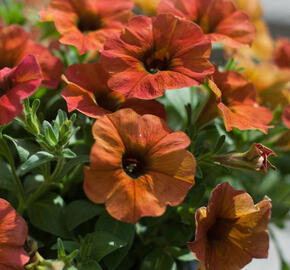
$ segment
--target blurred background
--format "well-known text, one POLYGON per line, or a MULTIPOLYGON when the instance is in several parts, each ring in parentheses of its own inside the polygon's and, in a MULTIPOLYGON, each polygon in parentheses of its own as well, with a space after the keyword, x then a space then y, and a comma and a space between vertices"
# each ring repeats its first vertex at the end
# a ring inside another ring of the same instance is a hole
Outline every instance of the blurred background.
MULTIPOLYGON (((264 10, 264 17, 269 26, 272 36, 275 38, 282 36, 290 38, 290 0, 261 0, 264 10)), ((244 268, 246 270, 279 270, 283 269, 288 270, 288 268, 282 268, 281 261, 279 257, 279 252, 273 242, 273 239, 271 239, 269 254, 269 258, 265 260, 255 260, 244 268)), ((290 264, 290 222, 289 220, 283 230, 279 229, 275 226, 271 227, 273 233, 280 246, 281 251, 288 264, 290 264)), ((290 172, 290 163, 289 165, 289 174, 290 172)))

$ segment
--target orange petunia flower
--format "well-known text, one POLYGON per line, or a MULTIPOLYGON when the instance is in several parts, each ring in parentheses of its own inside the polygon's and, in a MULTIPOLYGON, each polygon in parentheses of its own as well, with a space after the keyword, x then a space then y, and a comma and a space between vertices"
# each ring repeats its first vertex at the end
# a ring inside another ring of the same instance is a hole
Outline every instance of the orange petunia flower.
POLYGON ((24 250, 24 245, 28 232, 27 225, 23 218, 19 215, 17 213, 6 200, 0 198, 0 262, 0 269, 3 270, 18 270, 23 269, 25 264, 29 261, 29 257, 24 250))
POLYGON ((12 69, 8 68, 4 68, 0 70, 0 125, 6 124, 13 120, 14 118, 22 112, 23 108, 21 101, 26 98, 33 94, 39 86, 42 80, 41 70, 37 62, 35 57, 31 55, 26 55, 23 59, 16 67, 12 69))
POLYGON ((63 89, 62 96, 67 101, 68 111, 77 110, 90 117, 97 118, 105 114, 114 112, 122 108, 131 108, 141 115, 150 113, 158 116, 166 120, 166 112, 164 106, 160 103, 154 100, 142 100, 134 98, 125 99, 123 94, 110 90, 107 85, 108 75, 99 63, 89 63, 87 64, 76 64, 69 67, 66 72, 63 78, 68 85, 63 89))
POLYGON ((123 109, 111 114, 105 115, 95 122, 92 130, 95 141, 91 151, 91 166, 85 168, 84 190, 88 198, 95 203, 105 203, 108 213, 120 221, 134 223, 144 216, 160 216, 166 211, 166 205, 175 206, 181 203, 189 190, 193 186, 196 163, 192 154, 185 149, 190 143, 190 139, 182 132, 173 132, 161 118, 151 115, 140 116, 131 109, 123 109))
POLYGON ((189 21, 182 20, 170 14, 163 14, 153 18, 142 16, 137 16, 131 19, 129 23, 120 36, 107 41, 101 55, 101 62, 105 68, 111 75, 111 77, 108 82, 109 87, 115 91, 122 93, 127 97, 134 97, 144 99, 152 99, 163 95, 166 89, 175 89, 192 86, 202 83, 207 75, 213 73, 214 69, 208 60, 211 52, 211 45, 209 40, 205 38, 200 28, 195 24, 189 21))
POLYGON ((277 42, 277 47, 274 53, 274 60, 277 66, 283 69, 287 69, 290 70, 290 40, 284 38, 280 38, 277 42))
POLYGON ((30 39, 29 38, 29 34, 21 27, 17 25, 12 25, 5 27, 0 27, 0 38, 1 42, 0 47, 0 69, 5 67, 12 68, 18 65, 25 55, 31 54, 35 56, 40 65, 44 79, 42 83, 52 88, 56 88, 59 83, 63 65, 61 61, 56 57, 52 55, 48 49, 30 39))
POLYGON ((250 20, 249 16, 246 13, 239 11, 231 0, 162 0, 158 7, 158 13, 170 13, 185 19, 193 21, 202 27, 204 33, 214 42, 219 42, 224 41, 229 46, 234 47, 238 47, 245 44, 251 44, 255 37, 255 27, 250 20))
POLYGON ((202 264, 204 264, 206 270, 238 270, 242 268, 247 264, 251 262, 252 258, 267 258, 269 245, 269 236, 267 228, 271 213, 271 203, 269 199, 264 200, 255 205, 250 195, 244 191, 234 190, 229 183, 222 183, 215 188, 212 193, 207 207, 202 207, 197 210, 195 215, 196 223, 196 232, 195 241, 187 245, 202 264))
POLYGON ((215 118, 218 114, 222 115, 224 122, 227 131, 231 131, 234 127, 243 130, 258 129, 267 134, 268 126, 273 117, 271 111, 264 107, 258 105, 256 98, 257 98, 255 86, 239 73, 234 71, 225 71, 221 72, 217 69, 211 79, 208 80, 208 85, 212 93, 208 102, 204 109, 204 111, 198 121, 201 123, 207 122, 215 118))
POLYGON ((99 50, 103 48, 103 45, 106 39, 113 34, 120 31, 127 22, 131 15, 131 10, 135 4, 129 0, 98 0, 94 1, 86 0, 81 1, 77 0, 52 0, 46 10, 39 12, 41 16, 41 21, 53 21, 57 30, 61 35, 60 42, 64 44, 76 46, 80 54, 84 54, 87 50, 99 50))

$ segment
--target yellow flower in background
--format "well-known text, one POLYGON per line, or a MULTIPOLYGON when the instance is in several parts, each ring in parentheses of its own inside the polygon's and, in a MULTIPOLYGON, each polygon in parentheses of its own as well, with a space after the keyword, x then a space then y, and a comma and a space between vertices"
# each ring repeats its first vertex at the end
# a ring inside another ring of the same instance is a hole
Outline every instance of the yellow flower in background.
POLYGON ((132 0, 136 5, 139 10, 144 14, 149 16, 153 16, 156 15, 157 11, 157 7, 161 0, 132 0))
POLYGON ((261 18, 263 14, 263 10, 260 0, 233 0, 239 10, 246 12, 250 17, 252 21, 253 21, 257 20, 261 18))

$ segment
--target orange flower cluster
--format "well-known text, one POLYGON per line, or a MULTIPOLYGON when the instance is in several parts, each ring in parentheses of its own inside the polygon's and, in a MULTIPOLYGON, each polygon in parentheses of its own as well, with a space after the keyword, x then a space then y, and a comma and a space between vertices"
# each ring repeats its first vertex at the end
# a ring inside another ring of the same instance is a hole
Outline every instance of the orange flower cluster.
MULTIPOLYGON (((80 55, 94 53, 89 62, 70 65, 63 73, 63 63, 46 48, 32 40, 28 33, 19 26, 0 26, 0 125, 7 124, 22 112, 22 100, 32 95, 41 83, 56 89, 61 77, 66 85, 62 91, 69 112, 76 110, 96 120, 92 129, 94 140, 90 155, 90 165, 85 167, 83 188, 86 195, 92 202, 99 204, 103 203, 111 216, 124 222, 135 223, 145 216, 161 216, 168 206, 178 206, 195 183, 196 159, 187 149, 191 143, 190 137, 180 131, 173 131, 165 122, 167 117, 164 105, 155 99, 164 96, 166 90, 197 86, 208 89, 209 97, 196 123, 200 128, 221 115, 227 133, 236 128, 240 130, 258 130, 267 134, 273 118, 272 111, 279 105, 283 106, 283 120, 286 127, 290 129, 290 41, 279 39, 275 49, 268 45, 269 59, 263 59, 257 51, 263 42, 254 40, 256 35, 263 40, 268 39, 266 26, 259 21, 262 13, 258 1, 252 1, 249 6, 238 0, 163 0, 159 1, 123 0, 51 0, 47 8, 39 12, 42 22, 52 22, 60 35, 59 43, 75 46, 80 55), (210 58, 213 44, 218 42, 227 47, 227 52, 240 61, 239 66, 231 70, 221 69, 213 64, 210 58), (273 75, 265 79, 260 72, 273 67, 273 75), (134 1, 139 11, 145 10, 147 16, 133 14, 134 1), (238 72, 238 67, 245 67, 244 74, 238 72)), ((199 208, 196 213, 196 237, 194 242, 187 244, 206 270, 240 269, 254 258, 267 258, 269 239, 267 227, 270 217, 271 200, 265 199, 255 206, 248 192, 234 190, 227 182, 217 186, 212 193, 207 207, 199 208)), ((21 269, 29 259, 22 248, 28 231, 25 223, 5 201, 0 200, 0 269, 21 269), (18 237, 12 238, 12 233, 18 237)), ((275 168, 268 160, 268 156, 275 156, 274 152, 260 144, 254 144, 250 150, 244 153, 235 153, 215 157, 215 161, 230 167, 246 169, 266 173, 268 167, 275 168)))

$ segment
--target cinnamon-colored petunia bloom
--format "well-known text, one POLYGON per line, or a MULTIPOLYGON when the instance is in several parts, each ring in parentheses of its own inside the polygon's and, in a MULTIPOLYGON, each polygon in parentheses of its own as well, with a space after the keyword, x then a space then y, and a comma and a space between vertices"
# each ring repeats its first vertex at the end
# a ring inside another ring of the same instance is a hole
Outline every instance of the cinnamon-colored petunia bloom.
POLYGON ((26 55, 30 54, 35 56, 40 65, 43 76, 43 81, 42 83, 49 87, 56 88, 59 82, 62 71, 63 64, 57 57, 53 56, 49 50, 41 45, 35 42, 29 38, 29 34, 21 27, 17 25, 11 25, 6 27, 0 27, 0 69, 5 67, 12 68, 19 64, 19 63, 23 58, 26 55))
POLYGON ((269 199, 264 200, 255 205, 250 195, 244 191, 236 190, 231 187, 229 183, 225 182, 217 186, 212 193, 207 207, 202 207, 197 210, 195 215, 196 223, 196 232, 195 241, 187 244, 200 262, 204 265, 206 270, 240 270, 254 258, 267 258, 269 245, 269 236, 267 228, 271 213, 271 203, 269 199))
POLYGON ((225 42, 228 46, 237 47, 247 44, 251 44, 255 37, 255 27, 250 20, 249 16, 245 13, 237 9, 231 0, 162 0, 158 7, 158 13, 170 13, 185 19, 195 22, 202 28, 204 33, 214 42, 225 42))
POLYGON ((120 36, 107 41, 101 55, 101 62, 105 68, 111 75, 107 85, 113 90, 122 93, 127 97, 134 97, 144 99, 152 99, 163 95, 166 89, 175 89, 192 86, 202 83, 207 75, 213 73, 214 69, 208 60, 211 52, 211 45, 209 40, 205 38, 200 28, 195 24, 189 21, 182 20, 170 14, 163 14, 153 18, 142 16, 137 16, 131 19, 129 23, 120 36))
POLYGON ((23 59, 16 67, 12 69, 8 68, 4 68, 0 70, 0 125, 6 124, 14 119, 18 115, 22 112, 23 108, 21 101, 26 98, 33 94, 39 86, 42 80, 42 76, 40 68, 37 62, 35 57, 31 55, 26 55, 23 59))
POLYGON ((151 115, 140 116, 131 109, 123 109, 111 114, 105 115, 95 122, 92 130, 95 141, 91 151, 91 166, 85 168, 84 190, 88 198, 95 203, 105 203, 108 213, 120 221, 134 223, 144 216, 160 216, 166 211, 166 205, 175 206, 181 203, 189 190, 193 186, 196 164, 195 159, 191 153, 185 150, 191 141, 184 132, 173 132, 161 118, 151 115))
POLYGON ((23 270, 25 264, 29 261, 29 257, 24 250, 24 245, 28 232, 27 224, 21 216, 17 214, 17 213, 6 200, 0 198, 0 270, 23 270))
POLYGON ((160 103, 154 100, 142 100, 134 98, 125 99, 123 94, 110 90, 107 85, 108 75, 99 63, 90 63, 86 64, 76 64, 69 67, 66 72, 64 78, 67 84, 62 93, 63 98, 67 101, 68 111, 77 110, 93 118, 97 118, 105 114, 114 112, 122 108, 126 108, 126 107, 134 109, 137 113, 142 115, 150 113, 158 116, 166 120, 166 112, 164 106, 160 103))
POLYGON ((207 122, 215 118, 218 114, 222 115, 224 122, 227 131, 231 131, 233 128, 237 128, 241 130, 248 130, 257 129, 267 134, 268 126, 273 117, 271 112, 265 107, 259 106, 256 100, 257 96, 255 86, 239 73, 234 71, 225 71, 221 72, 216 69, 216 71, 212 77, 208 81, 208 85, 211 91, 212 91, 210 99, 204 109, 204 111, 198 121, 201 123, 207 122))
POLYGON ((268 158, 272 156, 277 157, 275 152, 261 144, 255 142, 249 150, 243 153, 236 153, 236 152, 223 155, 217 155, 213 157, 213 160, 225 166, 236 168, 244 170, 249 170, 259 172, 266 174, 269 168, 276 170, 276 167, 272 165, 268 158))
POLYGON ((277 47, 274 53, 274 60, 277 66, 281 68, 290 70, 290 40, 284 38, 280 38, 277 42, 277 47))
POLYGON ((84 54, 87 50, 99 50, 103 48, 103 45, 106 39, 113 34, 120 31, 127 22, 131 15, 131 10, 135 4, 129 0, 97 0, 93 1, 89 0, 52 0, 46 10, 40 12, 42 21, 53 21, 57 30, 61 35, 60 42, 64 44, 76 46, 80 54, 84 54))

